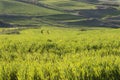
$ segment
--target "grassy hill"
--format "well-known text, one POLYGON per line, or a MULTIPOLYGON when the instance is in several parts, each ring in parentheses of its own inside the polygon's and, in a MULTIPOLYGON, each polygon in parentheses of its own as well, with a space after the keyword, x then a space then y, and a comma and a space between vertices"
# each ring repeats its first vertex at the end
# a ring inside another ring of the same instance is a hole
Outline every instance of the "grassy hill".
POLYGON ((29 1, 31 0, 1 0, 0 3, 0 20, 4 22, 6 22, 12 24, 16 26, 33 26, 50 25, 58 26, 79 27, 84 26, 84 27, 88 26, 92 27, 119 27, 119 20, 115 21, 111 24, 111 20, 107 18, 111 18, 115 16, 119 16, 120 12, 120 10, 118 4, 114 5, 110 3, 110 4, 102 2, 91 1, 85 0, 62 0, 64 1, 58 0, 39 0, 35 3, 29 1), (92 19, 92 21, 97 20, 95 24, 95 25, 94 25, 94 21, 93 23, 89 23, 91 22, 92 19), (97 25, 96 25, 97 23, 99 24, 97 25), (90 26, 91 25, 93 26, 90 26), (111 25, 113 26, 110 26, 111 25))
POLYGON ((95 5, 86 3, 85 2, 81 2, 76 0, 62 0, 64 1, 56 0, 42 0, 44 1, 40 1, 40 2, 54 7, 59 9, 68 10, 72 10, 76 9, 74 10, 79 9, 94 9, 95 7, 95 5), (87 5, 87 6, 86 7, 86 5, 87 5))
POLYGON ((25 3, 12 0, 0 0, 0 14, 12 14, 27 15, 41 15, 39 16, 48 15, 58 14, 62 13, 54 10, 52 10, 42 7, 39 7, 35 5, 27 4, 25 3))

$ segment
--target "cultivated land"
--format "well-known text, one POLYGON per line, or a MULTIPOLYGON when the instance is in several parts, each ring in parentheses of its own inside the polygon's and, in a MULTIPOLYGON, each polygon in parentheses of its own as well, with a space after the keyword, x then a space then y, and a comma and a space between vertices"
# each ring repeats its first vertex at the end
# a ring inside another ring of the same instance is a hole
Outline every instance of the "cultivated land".
POLYGON ((62 0, 64 1, 56 0, 33 0, 36 2, 29 2, 32 0, 0 0, 0 20, 4 22, 6 22, 15 26, 15 27, 18 26, 39 26, 47 25, 56 26, 60 26, 65 27, 63 26, 72 27, 82 27, 80 26, 89 27, 111 27, 116 28, 120 26, 120 21, 116 19, 119 18, 120 18, 119 13, 120 15, 119 2, 115 3, 107 2, 108 3, 103 2, 99 2, 86 0, 62 0), (114 20, 111 20, 111 18, 114 18, 114 20))
POLYGON ((29 29, 21 31, 19 35, 18 34, 10 35, 11 34, 7 35, 2 34, 0 37, 0 67, 0 79, 3 80, 118 80, 120 75, 120 55, 120 39, 119 34, 120 36, 120 30, 118 29, 103 29, 97 30, 75 29, 52 27, 43 27, 39 29, 29 29))
POLYGON ((0 58, 0 80, 119 80, 120 78, 120 39, 119 34, 120 36, 120 7, 119 0, 114 0, 113 2, 105 0, 98 1, 96 0, 62 0, 64 1, 58 0, 34 0, 35 2, 32 0, 0 0, 0 58))

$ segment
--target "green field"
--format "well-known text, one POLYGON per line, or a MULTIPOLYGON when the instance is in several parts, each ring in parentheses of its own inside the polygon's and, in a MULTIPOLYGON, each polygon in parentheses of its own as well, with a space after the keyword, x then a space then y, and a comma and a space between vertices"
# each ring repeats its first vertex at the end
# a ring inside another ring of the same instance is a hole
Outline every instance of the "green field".
POLYGON ((3 31, 15 30, 13 29, 1 29, 0 42, 0 80, 119 80, 120 78, 120 48, 120 29, 90 29, 68 28, 48 27, 40 27, 42 28, 34 29, 25 29, 20 31, 20 34, 2 34, 3 31))
POLYGON ((10 15, 11 14, 16 15, 14 14, 19 15, 35 15, 33 16, 38 15, 40 16, 47 15, 60 14, 61 12, 53 10, 52 10, 42 7, 38 6, 40 7, 33 5, 24 3, 12 0, 0 0, 0 14, 9 14, 10 15))
MULTIPOLYGON (((95 2, 89 3, 92 1, 87 0, 62 0, 64 1, 56 0, 58 1, 54 0, 0 0, 0 21, 2 21, 7 23, 12 24, 16 27, 17 26, 24 27, 22 26, 28 27, 29 26, 36 27, 45 25, 56 26, 78 27, 86 26, 89 27, 119 27, 120 24, 119 20, 114 20, 114 21, 107 18, 112 18, 114 17, 119 18, 120 11, 119 6, 108 5, 102 5, 104 3, 100 2, 95 2), (103 7, 104 7, 104 9, 100 9, 97 7, 101 5, 103 7), (96 20, 96 24, 92 23, 95 18, 96 20), (35 2, 29 2, 31 1, 37 1, 35 2)), ((1 24, 0 27, 2 27, 1 24)))
POLYGON ((115 0, 112 2, 108 0, 96 1, 98 0, 40 0, 0 0, 0 80, 120 80, 120 6, 118 0, 115 0))
POLYGON ((72 10, 76 9, 74 10, 79 9, 79 10, 82 9, 95 9, 96 8, 95 5, 91 4, 90 4, 83 2, 72 0, 62 0, 64 1, 59 0, 55 1, 57 0, 44 0, 39 2, 50 5, 52 7, 54 7, 58 9, 68 10, 72 10), (87 6, 86 7, 86 5, 87 5, 87 6))

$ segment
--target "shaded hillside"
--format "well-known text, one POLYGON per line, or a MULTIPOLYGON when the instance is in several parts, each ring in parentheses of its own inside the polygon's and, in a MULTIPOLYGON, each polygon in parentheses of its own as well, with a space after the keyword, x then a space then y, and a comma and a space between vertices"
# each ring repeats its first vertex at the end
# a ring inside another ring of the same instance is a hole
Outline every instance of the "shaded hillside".
POLYGON ((108 15, 112 15, 110 16, 115 15, 116 15, 120 14, 120 10, 119 12, 116 8, 113 8, 109 7, 111 8, 99 9, 87 10, 83 10, 77 11, 80 13, 78 14, 86 17, 89 18, 99 18, 104 17, 108 15))
POLYGON ((78 0, 76 1, 81 1, 91 3, 98 3, 100 1, 98 0, 78 0))
POLYGON ((0 21, 0 27, 12 27, 14 26, 10 24, 2 21, 0 21))

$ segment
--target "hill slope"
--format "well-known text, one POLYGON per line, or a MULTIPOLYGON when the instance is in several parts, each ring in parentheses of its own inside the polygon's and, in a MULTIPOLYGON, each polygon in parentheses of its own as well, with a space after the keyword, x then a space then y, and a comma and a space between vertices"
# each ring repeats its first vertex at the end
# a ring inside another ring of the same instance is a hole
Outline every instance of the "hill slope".
POLYGON ((58 14, 62 13, 54 10, 52 10, 42 7, 39 7, 34 5, 28 4, 21 2, 10 0, 0 0, 0 14, 14 14, 29 15, 42 15, 40 16, 47 15, 58 14))
POLYGON ((0 3, 0 19, 1 21, 11 23, 15 25, 16 26, 33 26, 48 25, 63 26, 76 27, 74 26, 94 27, 118 27, 120 26, 119 24, 120 20, 114 20, 114 22, 109 19, 110 18, 117 17, 119 18, 120 11, 120 7, 118 3, 116 4, 115 2, 114 4, 110 2, 111 3, 104 1, 106 2, 101 1, 85 0, 62 0, 64 1, 58 0, 33 0, 36 2, 34 2, 30 0, 1 0, 0 3), (93 21, 92 23, 90 22, 93 21), (94 23, 95 20, 95 25, 94 23))

